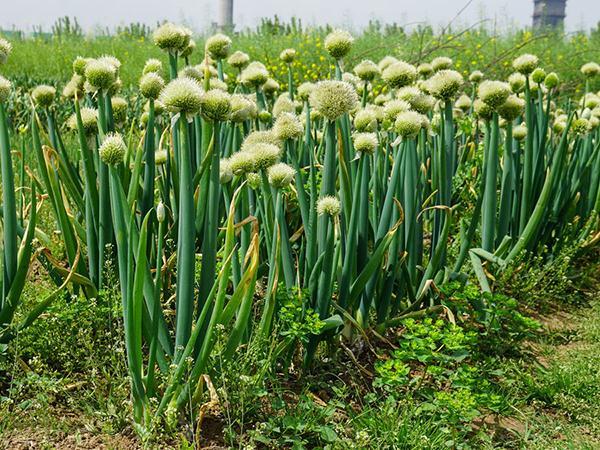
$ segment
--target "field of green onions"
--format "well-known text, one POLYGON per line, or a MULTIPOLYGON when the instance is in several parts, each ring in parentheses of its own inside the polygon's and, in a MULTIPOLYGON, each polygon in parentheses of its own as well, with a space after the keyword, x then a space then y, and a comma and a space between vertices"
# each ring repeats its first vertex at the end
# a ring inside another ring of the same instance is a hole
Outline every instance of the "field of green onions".
MULTIPOLYGON (((368 52, 352 57, 354 38, 349 32, 334 29, 323 40, 328 70, 309 82, 297 64, 301 50, 281 47, 279 58, 284 77, 269 72, 274 62, 251 58, 226 34, 214 34, 197 47, 189 29, 167 22, 153 31, 152 40, 163 56, 146 60, 135 88, 124 93, 120 75, 129 62, 110 55, 89 58, 84 53, 72 61, 72 78, 58 87, 44 84, 26 90, 1 70, 16 54, 9 40, 0 39, 0 152, 2 205, 0 335, 0 412, 20 416, 28 388, 14 381, 17 372, 79 373, 71 385, 82 397, 97 396, 95 409, 106 407, 100 397, 122 396, 112 427, 133 430, 127 447, 138 445, 168 447, 178 435, 188 448, 201 447, 207 416, 231 423, 224 445, 269 448, 412 448, 406 429, 386 443, 353 434, 344 442, 344 431, 320 422, 295 427, 267 421, 269 430, 235 418, 238 411, 258 410, 275 384, 314 385, 319 405, 334 373, 347 389, 358 378, 378 395, 395 398, 407 412, 388 421, 415 420, 432 440, 421 448, 465 448, 486 422, 475 425, 477 417, 511 415, 497 393, 470 391, 475 405, 464 398, 464 361, 475 361, 474 339, 513 352, 541 326, 533 317, 542 312, 541 299, 563 282, 562 293, 574 290, 569 279, 578 259, 593 263, 600 240, 600 119, 599 64, 587 61, 578 72, 579 92, 535 54, 520 52, 510 61, 509 76, 497 80, 476 69, 465 75, 450 57, 441 56, 413 63, 390 55, 372 61, 368 52), (64 369, 69 352, 96 363, 93 375, 124 380, 117 388, 86 383, 86 371, 64 369), (422 392, 431 408, 400 403, 410 389, 422 392), (432 422, 417 422, 433 410, 443 412, 432 422), (48 345, 62 339, 73 349, 48 345)), ((468 386, 487 384, 472 373, 468 386)), ((273 422, 278 410, 266 408, 273 422)))

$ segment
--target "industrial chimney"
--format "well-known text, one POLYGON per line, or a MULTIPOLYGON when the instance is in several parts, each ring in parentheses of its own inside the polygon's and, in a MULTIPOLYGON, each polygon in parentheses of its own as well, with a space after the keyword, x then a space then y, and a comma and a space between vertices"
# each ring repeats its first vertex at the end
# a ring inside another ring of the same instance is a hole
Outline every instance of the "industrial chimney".
POLYGON ((219 20, 218 25, 221 31, 230 31, 233 27, 233 0, 220 0, 219 16, 219 20))
POLYGON ((566 0, 534 0, 533 26, 537 28, 552 27, 558 27, 563 25, 566 14, 566 0))

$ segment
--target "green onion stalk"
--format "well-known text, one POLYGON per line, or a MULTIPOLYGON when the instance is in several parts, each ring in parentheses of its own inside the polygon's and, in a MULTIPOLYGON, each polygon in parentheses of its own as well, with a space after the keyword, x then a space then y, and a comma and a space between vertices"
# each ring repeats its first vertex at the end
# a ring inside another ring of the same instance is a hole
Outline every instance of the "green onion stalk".
POLYGON ((38 163, 38 168, 45 188, 51 203, 59 229, 64 243, 67 256, 71 265, 73 264, 77 251, 77 242, 75 230, 73 224, 70 219, 62 199, 60 181, 62 181, 58 175, 58 169, 55 164, 56 160, 53 156, 56 153, 51 149, 42 146, 37 118, 35 111, 32 112, 31 125, 32 144, 38 163))
POLYGON ((547 175, 540 195, 532 213, 517 241, 510 251, 505 260, 506 262, 510 261, 531 245, 536 236, 545 214, 547 208, 551 200, 552 190, 564 169, 564 164, 568 146, 568 132, 573 118, 572 114, 569 118, 558 147, 554 153, 552 160, 552 164, 547 175))
POLYGON ((212 135, 213 143, 211 165, 208 174, 208 196, 205 209, 204 230, 202 244, 202 267, 200 277, 200 299, 199 306, 202 307, 215 279, 217 260, 217 240, 220 212, 221 188, 219 177, 219 169, 221 149, 221 122, 216 120, 212 123, 213 137, 212 135))
MULTIPOLYGON (((340 202, 335 196, 323 196, 319 201, 317 208, 322 220, 319 220, 317 230, 319 246, 318 249, 319 256, 317 262, 311 274, 310 286, 313 308, 322 320, 328 317, 332 294, 334 269, 337 265, 338 252, 336 250, 336 224, 340 211, 340 202)), ((306 366, 310 365, 314 357, 318 344, 322 339, 323 335, 312 335, 309 339, 306 350, 304 360, 306 366)))
POLYGON ((193 322, 194 304, 195 248, 194 200, 191 167, 191 153, 188 122, 184 114, 176 119, 173 129, 173 133, 179 133, 181 147, 178 153, 180 159, 178 163, 179 175, 179 198, 178 203, 179 213, 178 217, 177 266, 177 289, 176 296, 177 302, 176 306, 177 310, 176 324, 175 345, 176 350, 175 359, 177 361, 190 337, 193 322))
MULTIPOLYGON (((7 115, 4 102, 0 100, 0 159, 2 179, 3 232, 3 266, 2 303, 0 306, 1 316, 7 315, 6 311, 12 306, 7 303, 10 290, 17 274, 18 247, 17 232, 17 212, 15 196, 14 179, 10 145, 7 115)), ((0 320, 0 326, 8 323, 6 319, 0 320)))
MULTIPOLYGON (((110 187, 108 166, 103 161, 98 160, 99 206, 98 252, 99 267, 98 280, 98 285, 101 289, 104 285, 103 273, 104 269, 106 246, 113 241, 110 204, 110 187)), ((109 96, 101 90, 98 93, 98 136, 100 141, 103 141, 106 135, 110 132, 108 123, 105 98, 109 96)))
POLYGON ((494 246, 495 241, 497 197, 497 174, 499 147, 499 117, 497 112, 494 112, 490 124, 491 135, 487 146, 485 150, 484 165, 484 171, 486 175, 486 180, 484 188, 482 215, 482 248, 487 251, 492 251, 494 246))
POLYGON ((85 213, 86 235, 86 243, 88 247, 88 266, 91 281, 98 290, 100 287, 100 275, 103 270, 99 253, 98 233, 99 229, 99 196, 98 187, 96 183, 97 177, 96 165, 94 163, 94 156, 89 144, 92 139, 87 135, 83 125, 80 106, 77 99, 74 103, 81 155, 81 159, 83 167, 85 188, 85 213))
POLYGON ((525 114, 526 124, 528 131, 525 143, 523 163, 521 202, 521 208, 519 212, 519 232, 522 233, 530 216, 533 191, 533 179, 534 175, 533 170, 534 156, 533 152, 534 140, 534 133, 535 127, 534 116, 529 79, 527 77, 525 87, 525 114))
POLYGON ((156 171, 155 164, 155 122, 154 99, 150 98, 148 101, 148 121, 146 125, 146 130, 144 138, 144 169, 142 198, 140 208, 142 216, 145 217, 152 207, 154 199, 155 175, 156 171))

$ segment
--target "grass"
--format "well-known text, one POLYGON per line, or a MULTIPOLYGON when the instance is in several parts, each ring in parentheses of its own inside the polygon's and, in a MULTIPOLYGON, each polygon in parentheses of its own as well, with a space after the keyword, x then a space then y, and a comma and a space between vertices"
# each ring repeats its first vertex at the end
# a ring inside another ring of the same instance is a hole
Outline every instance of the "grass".
MULTIPOLYGON (((195 441, 198 448, 255 448, 357 448, 424 449, 463 448, 594 449, 600 447, 600 373, 600 300, 592 288, 597 288, 596 280, 593 285, 578 283, 580 307, 553 302, 546 315, 538 317, 545 327, 536 337, 521 343, 519 352, 496 356, 487 351, 485 357, 472 359, 468 366, 476 367, 493 383, 486 389, 501 396, 502 414, 485 413, 470 422, 469 431, 460 434, 461 439, 453 441, 448 431, 449 417, 427 412, 423 398, 424 386, 386 390, 374 388, 350 358, 340 355, 300 380, 293 368, 288 376, 281 376, 264 363, 270 347, 257 344, 220 369, 221 378, 213 380, 216 397, 205 403, 205 417, 201 426, 183 426, 178 432, 166 431, 159 442, 162 448, 191 448, 195 441)), ((39 321, 22 336, 14 352, 1 358, 0 374, 10 389, 0 393, 0 448, 26 448, 24 442, 35 442, 36 448, 138 448, 139 443, 127 418, 128 400, 125 362, 113 312, 110 307, 111 292, 103 295, 105 307, 96 307, 95 314, 80 300, 64 300, 56 304, 47 320, 39 321)), ((375 375, 374 361, 361 357, 360 364, 375 375)), ((592 280, 598 271, 581 269, 592 280)), ((28 291, 28 295, 39 295, 39 288, 28 291)))
POLYGON ((548 343, 543 344, 539 350, 543 364, 539 369, 523 377, 522 395, 528 400, 529 406, 524 411, 528 431, 523 437, 523 444, 530 448, 539 449, 570 448, 591 449, 600 447, 600 423, 598 419, 600 415, 600 346, 600 303, 597 298, 590 307, 565 317, 565 321, 551 332, 561 335, 564 342, 559 345, 548 343))

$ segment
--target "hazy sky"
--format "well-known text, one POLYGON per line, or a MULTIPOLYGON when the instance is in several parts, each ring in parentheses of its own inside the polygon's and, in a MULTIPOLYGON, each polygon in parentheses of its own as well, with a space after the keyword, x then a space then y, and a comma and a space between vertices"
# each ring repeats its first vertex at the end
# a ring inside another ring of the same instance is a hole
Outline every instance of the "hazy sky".
MULTIPOLYGON (((56 18, 67 15, 77 17, 81 25, 88 31, 99 25, 112 26, 140 21, 152 25, 164 19, 186 23, 198 31, 205 30, 216 18, 219 0, 16 0, 0 0, 2 4, 0 20, 0 28, 9 29, 13 27, 30 30, 32 26, 41 25, 48 29, 56 18)), ((293 16, 301 18, 305 24, 319 24, 326 23, 355 28, 363 26, 371 19, 378 19, 384 22, 394 22, 404 25, 419 22, 427 22, 435 26, 444 25, 466 4, 468 0, 234 0, 234 19, 238 26, 254 26, 261 17, 278 15, 285 20, 293 16)), ((461 24, 470 24, 485 18, 503 28, 511 24, 528 25, 531 21, 534 0, 474 0, 457 21, 461 24)), ((600 21, 600 0, 567 0, 567 30, 588 29, 600 21)))

